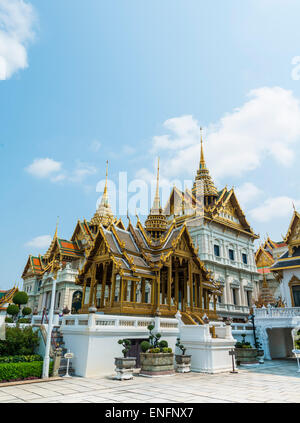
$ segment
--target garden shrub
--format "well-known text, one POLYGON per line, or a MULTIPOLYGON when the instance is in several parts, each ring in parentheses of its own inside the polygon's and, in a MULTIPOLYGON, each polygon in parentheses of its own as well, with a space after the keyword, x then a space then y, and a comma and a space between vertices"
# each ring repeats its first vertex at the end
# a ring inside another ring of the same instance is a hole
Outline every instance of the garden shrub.
POLYGON ((9 317, 6 317, 5 320, 6 323, 13 323, 14 321, 13 322, 13 318, 9 317))
POLYGON ((8 312, 6 313, 12 316, 14 316, 18 315, 19 311, 19 307, 18 306, 14 304, 10 304, 7 308, 6 312, 8 312))
POLYGON ((31 323, 31 319, 29 318, 19 318, 18 321, 18 323, 31 323))
POLYGON ((28 294, 26 292, 22 291, 18 291, 13 297, 13 303, 18 305, 20 310, 20 305, 27 304, 28 300, 28 294))
MULTIPOLYGON (((9 363, 4 363, 0 364, 0 381, 3 382, 7 381, 20 380, 28 378, 41 378, 42 375, 43 363, 42 361, 37 361, 33 362, 9 363)), ((51 362, 49 366, 50 370, 49 374, 52 375, 53 369, 53 362, 51 362)))
POLYGON ((36 355, 25 355, 7 356, 0 356, 0 364, 3 363, 11 363, 24 362, 28 362, 43 361, 43 359, 40 355, 34 354, 36 355))
POLYGON ((147 341, 142 341, 140 345, 141 349, 143 353, 147 352, 151 347, 151 344, 147 341))
POLYGON ((6 327, 6 340, 0 340, 0 356, 28 355, 34 355, 35 349, 39 344, 39 340, 38 333, 33 331, 32 326, 21 328, 18 326, 14 327, 6 327))
POLYGON ((32 309, 29 307, 24 307, 22 310, 22 315, 25 316, 30 315, 32 313, 32 309))

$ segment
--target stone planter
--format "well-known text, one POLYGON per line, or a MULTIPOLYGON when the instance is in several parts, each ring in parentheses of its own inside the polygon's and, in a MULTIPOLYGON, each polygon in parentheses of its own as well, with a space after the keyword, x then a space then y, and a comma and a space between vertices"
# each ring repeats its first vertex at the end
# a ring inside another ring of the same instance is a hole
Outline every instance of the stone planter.
POLYGON ((177 355, 175 356, 176 366, 176 371, 179 373, 183 373, 190 372, 191 362, 191 355, 177 355))
POLYGON ((258 349, 257 352, 257 357, 259 361, 260 364, 263 364, 264 362, 264 350, 260 349, 258 349))
POLYGON ((171 375, 175 374, 174 367, 174 353, 141 353, 140 356, 141 364, 141 368, 140 375, 145 376, 152 377, 166 375, 171 375))
POLYGON ((136 358, 134 357, 125 357, 127 358, 121 357, 116 357, 115 360, 116 371, 116 375, 113 379, 120 380, 124 380, 133 379, 133 369, 135 368, 136 364, 136 358))
POLYGON ((236 362, 238 365, 242 364, 258 364, 257 356, 259 351, 255 348, 235 348, 235 352, 236 362))

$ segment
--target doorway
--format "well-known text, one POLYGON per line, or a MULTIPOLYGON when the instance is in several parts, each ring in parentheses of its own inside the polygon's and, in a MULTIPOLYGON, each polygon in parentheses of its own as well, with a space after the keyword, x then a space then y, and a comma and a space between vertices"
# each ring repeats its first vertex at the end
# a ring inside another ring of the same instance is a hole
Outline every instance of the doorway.
POLYGON ((131 343, 130 349, 127 355, 127 357, 135 357, 136 359, 136 368, 140 368, 140 353, 142 352, 140 344, 144 341, 148 341, 148 337, 147 339, 128 339, 132 342, 131 343))

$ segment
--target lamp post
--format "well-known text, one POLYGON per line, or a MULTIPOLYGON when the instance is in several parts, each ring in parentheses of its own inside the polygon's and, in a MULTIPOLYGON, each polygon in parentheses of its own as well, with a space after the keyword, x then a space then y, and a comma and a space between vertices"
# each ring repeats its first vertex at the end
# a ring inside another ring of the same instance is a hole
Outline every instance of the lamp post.
POLYGON ((53 319, 54 309, 55 297, 56 287, 57 271, 59 270, 59 266, 54 267, 56 263, 53 263, 52 270, 52 271, 54 275, 53 276, 49 276, 49 279, 52 280, 52 286, 51 301, 49 314, 48 319, 48 326, 46 343, 44 360, 43 365, 42 379, 43 378, 48 378, 49 376, 50 349, 51 341, 51 337, 53 325, 53 319))

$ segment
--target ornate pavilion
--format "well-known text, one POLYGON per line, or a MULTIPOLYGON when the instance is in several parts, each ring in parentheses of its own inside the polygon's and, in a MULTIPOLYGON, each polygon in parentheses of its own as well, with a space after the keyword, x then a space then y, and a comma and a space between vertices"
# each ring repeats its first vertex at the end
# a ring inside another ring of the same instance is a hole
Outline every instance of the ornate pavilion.
POLYGON ((76 283, 83 286, 83 297, 81 313, 86 313, 90 307, 94 307, 99 311, 110 314, 147 315, 157 315, 173 317, 180 309, 183 321, 190 324, 203 323, 202 318, 205 314, 211 319, 217 319, 216 308, 217 296, 222 294, 221 286, 215 282, 199 258, 188 230, 186 224, 178 225, 175 220, 169 224, 161 207, 159 192, 159 167, 158 165, 156 193, 152 207, 144 225, 138 220, 135 228, 130 221, 126 231, 122 225, 116 223, 109 204, 106 184, 100 206, 91 223, 99 226, 93 242, 87 253, 85 262, 78 275, 76 283), (210 300, 213 300, 214 307, 210 309, 210 300))
POLYGON ((50 246, 45 255, 36 257, 29 256, 23 275, 25 290, 30 294, 32 289, 34 293, 31 297, 35 303, 38 312, 50 306, 51 288, 47 276, 54 261, 61 263, 62 270, 58 276, 55 307, 60 310, 66 306, 73 312, 74 294, 79 298, 80 304, 76 309, 81 313, 87 313, 90 307, 107 314, 119 314, 149 316, 159 315, 172 317, 180 310, 184 322, 191 324, 203 323, 202 318, 205 314, 210 319, 217 319, 216 309, 217 297, 222 295, 222 289, 200 259, 185 222, 180 224, 174 219, 169 223, 160 203, 159 186, 159 167, 158 165, 156 193, 153 204, 144 226, 138 218, 135 228, 130 221, 126 231, 123 221, 113 215, 109 202, 107 186, 107 169, 104 192, 98 208, 90 221, 78 221, 71 239, 67 240, 59 238, 56 230, 50 246))

